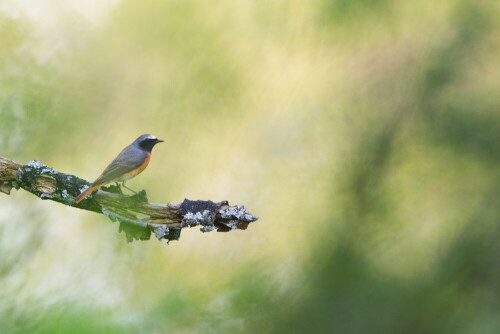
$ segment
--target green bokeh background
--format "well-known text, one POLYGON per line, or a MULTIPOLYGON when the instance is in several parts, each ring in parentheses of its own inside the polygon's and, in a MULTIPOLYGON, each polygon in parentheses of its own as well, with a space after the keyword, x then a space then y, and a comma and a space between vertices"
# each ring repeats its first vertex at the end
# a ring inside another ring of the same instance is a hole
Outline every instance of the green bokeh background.
POLYGON ((121 149, 142 133, 152 133, 166 142, 155 147, 149 169, 127 184, 138 189, 146 189, 152 202, 181 202, 184 198, 222 200, 244 205, 261 218, 244 231, 202 233, 196 228, 184 230, 180 240, 169 245, 154 240, 127 244, 124 235, 104 216, 44 201, 22 191, 0 196, 0 333, 498 333, 500 329, 500 111, 500 5, 499 1, 293 0, 254 1, 150 0, 108 1, 85 13, 63 2, 46 0, 33 7, 25 1, 0 1, 0 155, 24 163, 35 158, 58 170, 92 180, 121 149))

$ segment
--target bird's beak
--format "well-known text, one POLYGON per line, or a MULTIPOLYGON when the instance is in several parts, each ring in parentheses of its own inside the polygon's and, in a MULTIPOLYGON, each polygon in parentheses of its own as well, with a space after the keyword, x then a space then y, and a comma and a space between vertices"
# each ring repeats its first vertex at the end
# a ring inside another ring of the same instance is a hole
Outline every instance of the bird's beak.
POLYGON ((164 140, 156 139, 156 143, 160 143, 165 141, 164 140))

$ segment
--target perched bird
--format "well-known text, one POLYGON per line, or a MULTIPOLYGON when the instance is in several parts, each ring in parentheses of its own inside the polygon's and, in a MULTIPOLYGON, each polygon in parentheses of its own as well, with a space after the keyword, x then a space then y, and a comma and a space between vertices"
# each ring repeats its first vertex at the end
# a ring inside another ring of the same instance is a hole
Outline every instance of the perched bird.
POLYGON ((143 171, 148 165, 150 160, 152 148, 158 143, 163 142, 163 140, 158 139, 154 136, 149 134, 144 134, 139 137, 131 144, 122 150, 118 156, 110 163, 99 177, 85 190, 75 198, 76 204, 80 202, 95 190, 101 187, 102 185, 115 182, 122 182, 124 187, 134 192, 136 192, 125 186, 125 181, 134 177, 143 171))

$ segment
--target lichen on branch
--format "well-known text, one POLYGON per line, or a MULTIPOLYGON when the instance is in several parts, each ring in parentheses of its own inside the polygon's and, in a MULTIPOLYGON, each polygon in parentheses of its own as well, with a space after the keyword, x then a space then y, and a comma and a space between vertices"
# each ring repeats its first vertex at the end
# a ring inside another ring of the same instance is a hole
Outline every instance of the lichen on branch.
POLYGON ((259 218, 247 212, 245 206, 230 206, 227 201, 217 202, 185 199, 182 203, 157 204, 148 202, 147 195, 144 190, 135 195, 130 196, 123 194, 119 185, 104 186, 78 204, 74 201, 74 197, 81 193, 90 183, 73 175, 62 173, 55 170, 38 161, 33 160, 24 165, 0 156, 0 192, 10 195, 12 188, 23 189, 42 199, 55 201, 65 205, 106 215, 110 220, 120 222, 120 230, 126 234, 127 241, 140 240, 149 240, 152 233, 160 240, 179 240, 181 228, 201 226, 201 232, 208 232, 214 230, 225 232, 235 229, 246 229, 251 222, 255 221, 259 218))

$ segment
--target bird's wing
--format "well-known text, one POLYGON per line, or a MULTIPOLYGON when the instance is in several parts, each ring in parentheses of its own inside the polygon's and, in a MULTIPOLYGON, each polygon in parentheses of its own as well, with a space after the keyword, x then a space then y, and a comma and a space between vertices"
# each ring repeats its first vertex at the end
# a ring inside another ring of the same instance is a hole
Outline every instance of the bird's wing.
POLYGON ((147 153, 132 146, 127 146, 106 168, 101 175, 94 181, 93 185, 111 182, 118 179, 125 174, 130 172, 136 169, 142 165, 147 157, 147 153))

